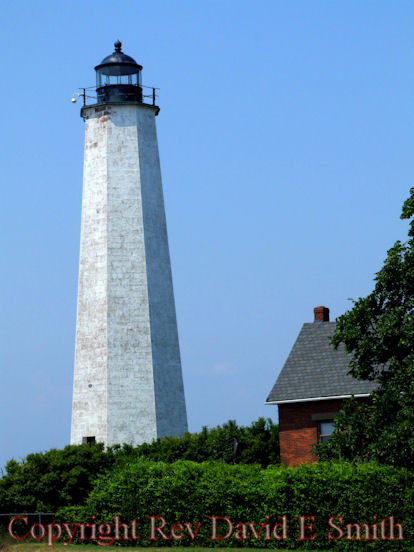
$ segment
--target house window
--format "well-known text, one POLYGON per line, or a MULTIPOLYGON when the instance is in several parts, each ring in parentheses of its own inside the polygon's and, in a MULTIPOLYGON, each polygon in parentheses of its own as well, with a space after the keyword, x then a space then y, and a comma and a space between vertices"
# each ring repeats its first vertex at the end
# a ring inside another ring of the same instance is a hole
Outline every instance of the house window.
POLYGON ((95 443, 96 439, 95 440, 95 436, 87 436, 82 438, 82 443, 95 443))
POLYGON ((318 422, 318 440, 322 442, 324 442, 330 439, 334 430, 334 421, 332 420, 325 420, 327 421, 322 421, 318 422))

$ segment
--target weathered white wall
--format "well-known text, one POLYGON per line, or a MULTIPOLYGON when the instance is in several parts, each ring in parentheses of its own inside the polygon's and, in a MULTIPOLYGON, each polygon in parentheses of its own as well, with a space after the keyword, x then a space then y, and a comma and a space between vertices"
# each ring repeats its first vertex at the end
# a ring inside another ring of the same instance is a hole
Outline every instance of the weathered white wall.
POLYGON ((121 105, 87 109, 79 287, 71 443, 80 443, 85 436, 93 436, 109 445, 126 442, 133 444, 152 441, 156 437, 167 435, 180 435, 187 430, 187 424, 163 199, 155 121, 155 109, 144 105, 121 105))
POLYGON ((188 430, 184 395, 174 299, 163 195, 154 112, 138 110, 138 138, 142 202, 144 207, 143 212, 147 275, 151 331, 152 357, 154 376, 157 436, 161 437, 166 435, 179 436, 188 430))
POLYGON ((107 418, 106 414, 107 392, 107 162, 107 131, 105 122, 97 118, 85 121, 84 179, 82 203, 81 234, 76 338, 71 437, 71 443, 82 443, 82 436, 96 436, 96 440, 106 442, 107 438, 107 418))

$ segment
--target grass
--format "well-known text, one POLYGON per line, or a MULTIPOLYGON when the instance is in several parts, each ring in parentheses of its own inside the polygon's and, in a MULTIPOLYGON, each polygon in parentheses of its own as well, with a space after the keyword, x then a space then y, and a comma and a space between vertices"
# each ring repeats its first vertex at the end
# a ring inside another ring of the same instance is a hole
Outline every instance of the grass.
MULTIPOLYGON (((10 542, 0 542, 0 552, 51 552, 51 547, 41 543, 31 542, 20 543, 10 542)), ((80 545, 72 544, 68 547, 61 544, 55 544, 52 550, 57 550, 57 552, 67 552, 69 548, 71 552, 97 552, 97 545, 90 544, 80 545)), ((167 547, 133 547, 134 552, 166 552, 169 550, 176 549, 179 547, 167 547)), ((213 552, 228 552, 236 548, 213 548, 193 547, 186 547, 191 552, 206 552, 206 550, 213 552)), ((237 548, 242 552, 260 552, 261 548, 237 548)), ((103 549, 112 552, 120 552, 120 546, 107 546, 103 549)), ((273 552, 288 552, 286 550, 282 551, 281 549, 267 548, 273 552)), ((414 547, 407 547, 407 552, 414 552, 414 547)), ((335 548, 328 550, 320 550, 317 552, 332 552, 335 548)), ((132 548, 129 547, 121 547, 126 552, 132 548)), ((305 549, 296 549, 299 551, 305 549)), ((294 552, 292 549, 290 552, 294 552)))
MULTIPOLYGON (((27 541, 23 543, 14 541, 9 538, 3 538, 0 542, 0 552, 51 552, 51 547, 46 544, 39 542, 27 541)), ((67 546, 57 543, 52 548, 58 552, 83 552, 96 552, 102 548, 93 544, 72 544, 67 546)), ((138 547, 133 547, 134 552, 168 552, 179 547, 138 547)), ((185 547, 190 552, 228 552, 236 549, 227 548, 185 547)), ((120 552, 120 550, 129 551, 132 547, 106 546, 102 549, 109 552, 120 552)), ((236 548, 242 552, 260 552, 259 548, 236 548)), ((278 552, 278 549, 271 548, 272 552, 278 552)), ((317 552, 325 552, 321 550, 317 552)))
MULTIPOLYGON (((51 552, 51 547, 45 544, 32 542, 21 543, 5 542, 0 542, 0 552, 51 552)), ((52 549, 58 552, 68 552, 68 548, 72 552, 97 552, 97 545, 90 544, 80 545, 72 544, 68 547, 61 544, 55 544, 52 549)), ((133 547, 134 552, 166 552, 179 547, 167 547, 133 547)), ((233 548, 220 548, 186 547, 191 552, 204 552, 208 551, 215 552, 227 552, 237 549, 233 548)), ((261 548, 236 548, 241 552, 260 552, 261 548)), ((120 552, 120 546, 107 546, 103 549, 110 552, 120 552)), ((268 550, 274 552, 289 552, 281 549, 268 548, 262 550, 268 550)), ((328 550, 319 550, 316 552, 333 552, 335 548, 328 550)), ((407 547, 406 552, 414 552, 414 547, 407 547)), ((126 552, 132 547, 121 547, 126 552)), ((304 551, 303 547, 296 552, 304 551)), ((290 549, 290 552, 296 551, 290 549)))
MULTIPOLYGON (((44 543, 31 541, 19 542, 12 540, 10 537, 2 535, 0 538, 0 552, 51 552, 51 547, 44 543)), ((97 552, 102 548, 94 544, 72 544, 68 546, 59 543, 55 543, 52 548, 58 552, 93 552, 97 552)), ((105 551, 112 552, 120 552, 121 549, 127 552, 133 548, 134 552, 167 552, 179 548, 178 546, 172 547, 138 547, 122 547, 118 546, 107 546, 103 547, 105 551)), ((189 552, 228 552, 232 550, 236 550, 236 548, 219 548, 195 547, 180 547, 187 548, 189 552)), ((237 548, 241 552, 260 552, 261 548, 246 548, 237 548)), ((263 550, 275 552, 287 552, 286 549, 282 550, 269 547, 263 550)), ((414 552, 414 547, 407 547, 405 552, 414 552)), ((328 550, 320 550, 317 552, 332 552, 335 548, 328 550)), ((304 548, 301 548, 296 551, 300 551, 304 552, 304 548)), ((292 549, 290 552, 294 552, 292 549)))
MULTIPOLYGON (((20 543, 7 542, 3 543, 0 542, 0 552, 50 552, 51 547, 45 544, 32 542, 20 543)), ((68 547, 61 544, 55 544, 53 547, 54 550, 61 552, 70 550, 72 552, 97 552, 97 545, 89 544, 72 544, 68 547)), ((162 547, 133 547, 134 552, 164 552, 171 551, 173 547, 162 547)), ((218 548, 186 547, 191 552, 206 552, 206 550, 210 550, 212 552, 227 552, 232 549, 226 548, 222 549, 218 548)), ((126 552, 132 548, 128 547, 110 546, 105 546, 103 550, 111 552, 120 552, 120 550, 124 550, 126 552)), ((238 548, 244 552, 258 552, 258 548, 238 548)), ((277 552, 276 548, 271 550, 277 552)))

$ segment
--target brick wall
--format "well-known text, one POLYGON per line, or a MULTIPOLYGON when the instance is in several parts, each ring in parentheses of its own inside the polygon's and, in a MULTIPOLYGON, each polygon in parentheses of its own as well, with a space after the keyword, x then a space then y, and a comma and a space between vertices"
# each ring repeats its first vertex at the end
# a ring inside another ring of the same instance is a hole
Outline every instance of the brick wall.
POLYGON ((343 407, 343 400, 338 399, 330 400, 310 402, 283 404, 278 405, 279 415, 280 445, 281 462, 288 466, 297 466, 302 463, 311 463, 318 460, 312 453, 312 447, 317 441, 317 421, 312 420, 312 415, 332 413, 332 417, 343 407))

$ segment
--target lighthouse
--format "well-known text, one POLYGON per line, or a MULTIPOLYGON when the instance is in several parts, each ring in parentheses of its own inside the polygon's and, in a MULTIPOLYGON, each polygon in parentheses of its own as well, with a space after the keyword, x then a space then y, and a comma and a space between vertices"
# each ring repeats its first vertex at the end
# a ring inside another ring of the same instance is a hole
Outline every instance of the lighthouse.
POLYGON ((142 66, 123 52, 121 43, 117 40, 114 52, 96 66, 96 104, 82 106, 81 115, 85 122, 85 142, 74 377, 71 432, 71 443, 101 442, 107 445, 128 443, 134 446, 164 436, 180 436, 188 430, 164 205, 155 118, 159 111, 153 89, 148 102, 141 81, 142 66))

